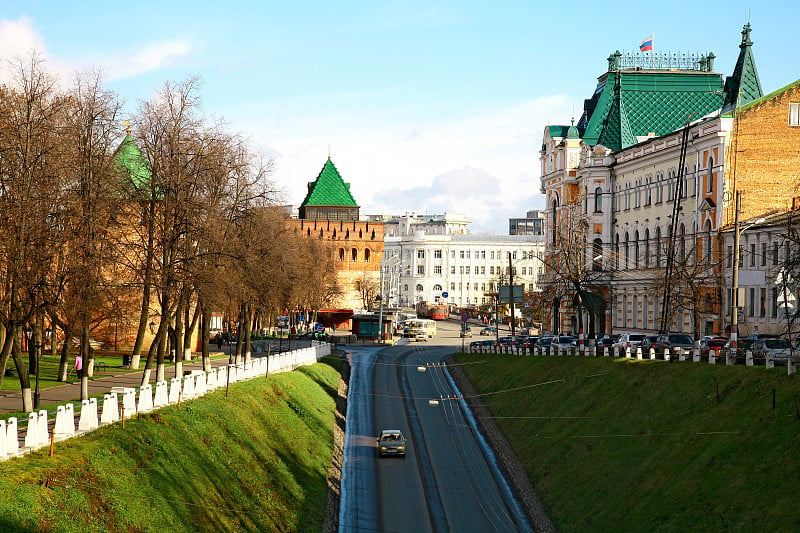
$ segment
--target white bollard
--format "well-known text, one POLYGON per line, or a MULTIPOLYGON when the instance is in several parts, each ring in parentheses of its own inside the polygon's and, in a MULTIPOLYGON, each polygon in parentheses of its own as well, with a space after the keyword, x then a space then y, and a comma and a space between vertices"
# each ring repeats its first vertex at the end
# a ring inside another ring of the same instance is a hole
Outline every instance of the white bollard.
POLYGON ((748 350, 747 350, 745 354, 746 356, 746 366, 753 366, 754 364, 752 351, 748 350))
POLYGON ((74 406, 71 402, 65 405, 65 426, 67 437, 72 437, 76 435, 75 424, 74 406))
POLYGON ((714 365, 716 361, 716 358, 713 350, 710 350, 709 352, 708 359, 708 363, 712 365, 714 365))
POLYGON ((78 432, 88 432, 97 427, 97 419, 95 415, 93 422, 91 418, 92 412, 92 408, 89 400, 82 400, 81 404, 81 408, 78 425, 78 432))
POLYGON ((38 420, 38 413, 34 412, 29 413, 29 418, 24 441, 24 447, 31 450, 36 450, 39 446, 39 442, 38 431, 39 427, 38 420))
POLYGON ((636 348, 636 358, 637 360, 641 360, 643 359, 643 355, 641 346, 640 346, 636 348))
POLYGON ((770 354, 768 352, 766 355, 766 367, 767 369, 774 368, 774 362, 770 354))
POLYGON ((795 373, 795 363, 794 365, 793 359, 791 355, 790 354, 787 358, 787 375, 791 375, 795 373))
POLYGON ((174 405, 178 403, 180 397, 181 389, 181 379, 174 377, 170 379, 170 383, 168 401, 170 405, 174 405))
POLYGON ((54 428, 54 440, 63 440, 69 437, 66 427, 67 422, 66 419, 66 410, 65 406, 58 406, 57 409, 56 418, 54 428))
POLYGON ((649 359, 651 360, 655 360, 656 358, 656 352, 654 347, 651 347, 649 350, 649 359))
POLYGON ((700 352, 699 348, 694 348, 692 352, 692 361, 695 362, 699 362, 700 360, 700 352))
POLYGON ((12 457, 19 454, 18 422, 16 417, 11 417, 7 420, 6 427, 6 440, 7 456, 12 457))
POLYGON ((664 351, 664 360, 669 362, 670 352, 669 348, 665 348, 664 351))
POLYGON ((103 400, 103 404, 100 421, 100 425, 105 425, 110 424, 114 422, 114 415, 117 410, 116 398, 112 401, 111 394, 104 394, 103 400), (112 408, 112 403, 114 404, 112 408))
POLYGON ((132 418, 136 413, 136 392, 135 388, 125 388, 123 394, 122 402, 123 410, 125 418, 132 418))
POLYGON ((140 387, 139 392, 139 400, 137 408, 138 412, 144 413, 149 412, 153 410, 153 401, 152 388, 149 383, 140 387))
POLYGON ((168 385, 166 381, 160 381, 156 383, 156 388, 155 395, 153 403, 153 408, 160 408, 169 405, 169 398, 168 385))

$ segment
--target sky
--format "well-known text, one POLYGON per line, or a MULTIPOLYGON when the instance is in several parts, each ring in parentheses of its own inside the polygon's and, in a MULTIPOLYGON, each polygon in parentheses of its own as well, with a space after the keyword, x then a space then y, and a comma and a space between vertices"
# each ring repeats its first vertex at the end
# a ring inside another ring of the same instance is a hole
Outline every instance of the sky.
POLYGON ((752 25, 753 52, 765 94, 800 78, 800 3, 796 0, 703 2, 676 0, 665 3, 604 2, 466 1, 238 1, 78 2, 19 0, 0 7, 0 81, 7 79, 9 63, 35 49, 44 57, 49 68, 70 80, 76 71, 102 68, 107 88, 118 93, 132 116, 139 102, 150 99, 165 83, 200 77, 204 113, 227 122, 231 131, 243 134, 255 149, 274 159, 273 181, 283 192, 283 203, 299 205, 329 155, 360 205, 362 214, 467 214, 473 233, 508 234, 508 217, 523 217, 528 210, 545 208, 540 189, 539 151, 545 125, 576 122, 614 50, 634 52, 645 37, 654 35, 656 52, 715 53, 717 73, 732 74, 745 21, 752 25))

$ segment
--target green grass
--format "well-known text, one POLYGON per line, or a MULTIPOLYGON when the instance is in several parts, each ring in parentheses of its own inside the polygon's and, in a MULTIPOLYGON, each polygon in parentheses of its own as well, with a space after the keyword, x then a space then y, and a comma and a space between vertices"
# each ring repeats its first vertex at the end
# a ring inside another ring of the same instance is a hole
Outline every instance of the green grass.
POLYGON ((688 362, 638 361, 582 357, 528 357, 471 355, 458 355, 465 371, 528 471, 529 477, 559 531, 800 531, 800 375, 787 376, 785 367, 773 369, 722 366, 688 362), (776 408, 772 407, 773 388, 776 394, 776 408))
POLYGON ((84 436, 57 443, 53 458, 44 450, 0 464, 0 531, 320 531, 327 492, 327 468, 331 460, 335 394, 338 382, 337 361, 330 358, 321 363, 290 372, 234 384, 227 399, 223 389, 191 402, 126 421, 124 430, 120 424, 105 427, 84 436))

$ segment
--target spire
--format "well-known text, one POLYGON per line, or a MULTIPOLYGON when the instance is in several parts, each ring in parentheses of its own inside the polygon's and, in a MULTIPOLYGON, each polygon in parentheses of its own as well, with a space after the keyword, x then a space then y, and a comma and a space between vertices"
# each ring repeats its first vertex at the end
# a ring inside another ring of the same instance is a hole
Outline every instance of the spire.
POLYGON ((763 93, 752 51, 753 42, 750 37, 751 27, 748 22, 743 28, 739 54, 733 74, 726 79, 725 86, 725 99, 722 111, 724 113, 762 97, 763 93))

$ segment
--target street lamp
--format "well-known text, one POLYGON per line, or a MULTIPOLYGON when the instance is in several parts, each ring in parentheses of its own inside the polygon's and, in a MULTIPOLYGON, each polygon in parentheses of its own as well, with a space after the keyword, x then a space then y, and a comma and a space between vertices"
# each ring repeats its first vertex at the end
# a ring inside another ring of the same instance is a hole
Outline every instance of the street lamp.
POLYGON ((149 329, 150 327, 151 334, 155 334, 156 330, 156 323, 153 321, 152 320, 149 324, 149 329))
POLYGON ((752 227, 763 223, 766 219, 762 217, 747 225, 743 228, 739 227, 740 192, 736 191, 734 211, 735 213, 734 228, 734 243, 732 273, 732 294, 730 340, 730 352, 736 355, 738 335, 739 285, 740 238, 742 233, 752 227))
MULTIPOLYGON (((378 322, 379 330, 379 338, 381 342, 384 340, 383 329, 383 302, 384 280, 384 263, 385 263, 383 255, 381 256, 380 273, 380 294, 374 299, 379 302, 379 324, 378 322)), ((400 258, 397 256, 392 259, 397 260, 400 258)))
POLYGON ((40 366, 39 355, 41 347, 41 344, 36 343, 34 336, 34 331, 30 326, 24 331, 29 342, 33 342, 33 348, 34 352, 33 357, 33 361, 35 361, 35 388, 33 401, 34 405, 34 409, 38 409, 40 404, 40 389, 39 384, 40 366))

